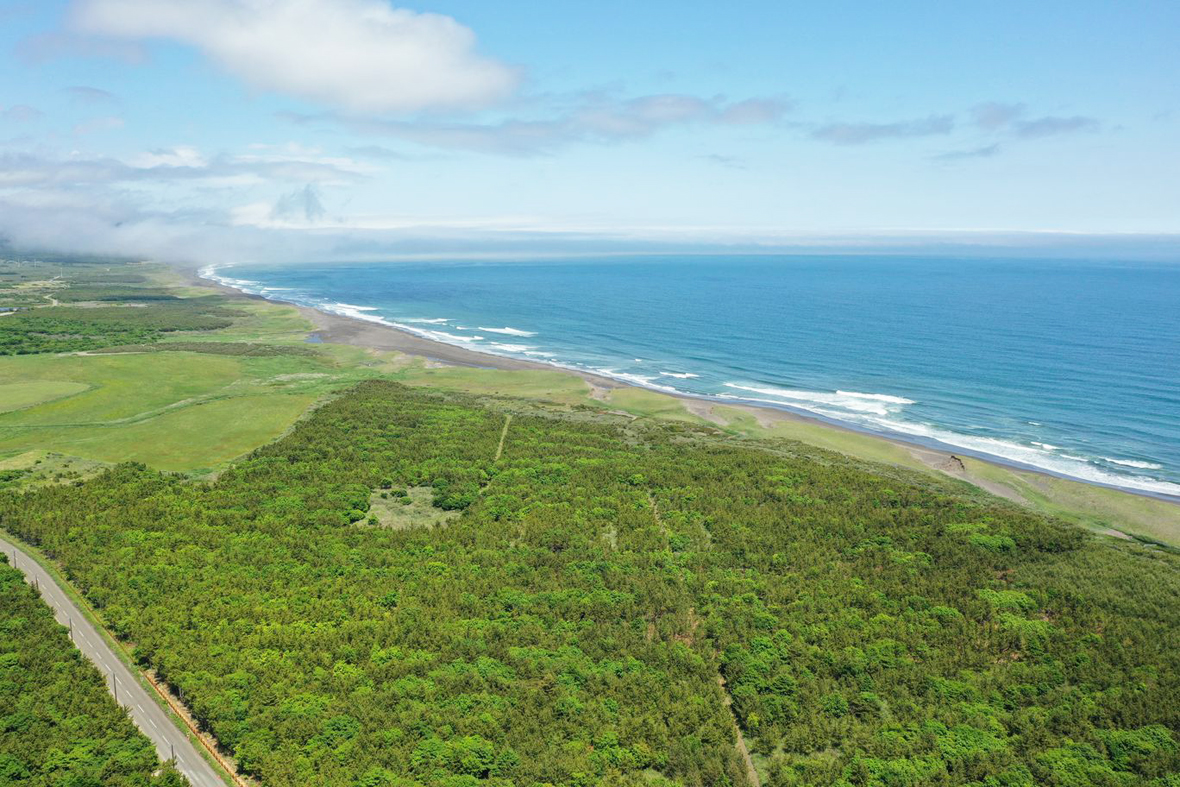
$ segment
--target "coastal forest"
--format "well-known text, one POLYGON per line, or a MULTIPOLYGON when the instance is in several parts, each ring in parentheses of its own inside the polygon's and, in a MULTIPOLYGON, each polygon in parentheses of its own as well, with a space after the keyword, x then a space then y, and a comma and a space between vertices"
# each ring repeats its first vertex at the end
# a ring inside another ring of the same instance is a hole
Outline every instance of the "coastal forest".
MULTIPOLYGON (((127 463, 70 483, 0 491, 0 527, 48 552, 142 664, 166 682, 250 778, 274 787, 541 787, 545 785, 719 785, 1180 787, 1180 558, 1160 548, 1102 538, 949 482, 854 460, 785 440, 750 441, 701 427, 367 381, 340 392, 279 438, 203 481, 127 463)), ((14 686, 59 683, 58 673, 26 677, 24 634, 7 598, 34 599, 5 585, 6 665, 0 697, 16 697, 14 686)), ((14 713, 4 704, 0 744, 11 747, 14 713)))
POLYGON ((102 674, 80 654, 37 593, 25 583, 22 573, 11 567, 6 557, 0 554, 0 784, 27 787, 182 787, 187 783, 170 764, 161 767, 154 747, 107 693, 102 674))

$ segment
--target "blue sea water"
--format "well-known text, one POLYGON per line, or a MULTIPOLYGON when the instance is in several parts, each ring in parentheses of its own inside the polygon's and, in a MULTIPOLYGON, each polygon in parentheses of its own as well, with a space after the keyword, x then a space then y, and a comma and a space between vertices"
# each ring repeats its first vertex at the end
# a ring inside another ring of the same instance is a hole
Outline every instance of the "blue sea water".
POLYGON ((309 264, 276 266, 242 265, 208 270, 206 275, 250 292, 393 325, 471 349, 593 371, 652 388, 777 406, 924 443, 936 443, 1072 477, 1160 495, 1180 495, 1180 264, 874 256, 725 256, 715 255, 518 261, 452 261, 309 264))

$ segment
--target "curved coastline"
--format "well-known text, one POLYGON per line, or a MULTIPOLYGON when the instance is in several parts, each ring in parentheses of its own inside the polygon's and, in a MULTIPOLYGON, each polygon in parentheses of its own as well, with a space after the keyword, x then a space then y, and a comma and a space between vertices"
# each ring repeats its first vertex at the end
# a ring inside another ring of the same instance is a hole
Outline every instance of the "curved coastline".
MULTIPOLYGON (((530 352, 537 360, 484 350, 498 346, 495 341, 476 349, 471 341, 442 331, 408 325, 364 312, 377 311, 376 307, 335 304, 344 308, 333 310, 326 304, 309 304, 283 296, 288 290, 218 275, 217 271, 233 264, 209 265, 193 271, 199 284, 231 291, 241 296, 289 305, 298 309, 316 325, 319 338, 324 341, 402 352, 450 365, 492 369, 562 371, 579 376, 590 384, 597 399, 612 388, 640 388, 684 400, 692 413, 709 420, 707 412, 710 405, 733 407, 755 414, 759 421, 792 420, 871 437, 913 452, 924 463, 936 469, 962 455, 997 466, 1103 488, 1180 505, 1180 494, 1119 483, 1121 475, 1095 469, 1098 478, 1080 476, 925 435, 868 426, 802 407, 758 397, 733 394, 711 395, 686 391, 633 375, 552 361, 550 353, 530 352)), ((894 402, 909 402, 904 398, 878 394, 848 394, 842 391, 836 393, 894 402)), ((512 337, 534 334, 514 329, 472 328, 481 332, 502 333, 512 337)), ((436 328, 450 320, 438 319, 411 321, 436 328)), ((1156 485, 1180 487, 1170 482, 1142 479, 1156 485)), ((661 378, 693 377, 697 376, 659 373, 661 378)), ((1112 458, 1115 464, 1134 465, 1112 458)), ((522 347, 511 346, 511 351, 520 352, 522 347)), ((1124 476, 1132 483, 1137 476, 1124 476)))

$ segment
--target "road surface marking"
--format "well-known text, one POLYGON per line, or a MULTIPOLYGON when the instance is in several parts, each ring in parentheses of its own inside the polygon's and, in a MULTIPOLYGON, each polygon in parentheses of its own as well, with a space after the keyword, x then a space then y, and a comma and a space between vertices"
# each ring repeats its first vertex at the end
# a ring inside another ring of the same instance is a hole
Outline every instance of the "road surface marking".
MULTIPOLYGON (((23 571, 29 584, 34 586, 44 601, 58 607, 67 618, 63 625, 71 624, 73 615, 82 616, 74 645, 96 665, 101 664, 110 673, 111 683, 107 690, 113 692, 123 689, 118 693, 144 691, 136 682, 134 674, 128 673, 120 661, 120 674, 116 675, 104 658, 108 652, 118 661, 107 642, 93 629, 99 641, 97 645, 91 642, 87 633, 89 626, 81 612, 67 596, 63 595, 55 579, 36 565, 32 558, 18 551, 6 540, 0 537, 0 543, 12 548, 12 567, 23 571), (45 586, 41 587, 41 580, 45 580, 45 586), (127 687, 128 682, 136 685, 127 687)), ((199 755, 192 761, 197 752, 184 730, 169 717, 162 717, 165 728, 163 732, 155 720, 148 717, 141 703, 135 702, 141 720, 146 717, 156 731, 157 747, 162 760, 166 757, 162 748, 167 745, 183 774, 194 787, 226 786, 221 776, 199 755), (169 730, 177 733, 175 745, 182 747, 182 755, 177 757, 173 744, 169 739, 169 730)), ((119 708, 130 710, 132 697, 120 697, 128 702, 118 702, 119 708)), ((197 738, 197 742, 204 746, 217 758, 216 754, 203 739, 197 738)), ((243 783, 235 777, 232 781, 239 786, 243 783)), ((141 730, 146 731, 138 721, 141 730)))

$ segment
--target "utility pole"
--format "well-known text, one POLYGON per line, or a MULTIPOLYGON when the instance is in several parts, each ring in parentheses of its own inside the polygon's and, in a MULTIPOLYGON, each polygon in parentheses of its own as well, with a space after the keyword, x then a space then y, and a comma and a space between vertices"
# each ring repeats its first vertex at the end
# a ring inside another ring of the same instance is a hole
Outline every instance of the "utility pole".
POLYGON ((112 683, 114 698, 118 705, 117 680, 113 668, 111 671, 112 683))

